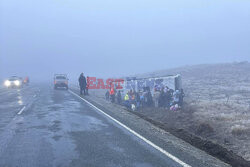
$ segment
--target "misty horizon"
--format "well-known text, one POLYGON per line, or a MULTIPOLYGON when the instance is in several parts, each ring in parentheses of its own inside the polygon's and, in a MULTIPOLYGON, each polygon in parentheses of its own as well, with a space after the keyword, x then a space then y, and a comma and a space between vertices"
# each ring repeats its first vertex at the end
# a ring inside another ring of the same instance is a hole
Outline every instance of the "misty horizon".
POLYGON ((182 0, 173 2, 167 1, 130 1, 81 1, 77 0, 69 1, 53 1, 45 0, 41 2, 34 2, 29 0, 19 1, 2 0, 0 6, 0 78, 3 79, 12 75, 28 76, 37 80, 51 80, 54 73, 66 73, 71 78, 77 78, 82 71, 89 76, 104 77, 119 77, 168 69, 189 65, 223 63, 250 61, 250 1, 228 1, 224 0, 204 2, 194 1, 187 2, 182 0))

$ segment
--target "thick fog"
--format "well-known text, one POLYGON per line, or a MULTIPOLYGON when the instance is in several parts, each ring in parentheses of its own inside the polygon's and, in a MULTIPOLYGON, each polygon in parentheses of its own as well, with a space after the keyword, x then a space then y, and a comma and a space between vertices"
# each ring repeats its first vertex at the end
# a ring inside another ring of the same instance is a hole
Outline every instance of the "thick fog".
POLYGON ((78 77, 79 73, 83 72, 87 75, 101 77, 122 76, 187 65, 206 63, 218 63, 250 60, 250 0, 177 0, 173 1, 165 0, 42 0, 38 1, 32 0, 0 0, 0 79, 12 75, 29 76, 35 79, 51 79, 54 73, 67 73, 73 77, 78 77))

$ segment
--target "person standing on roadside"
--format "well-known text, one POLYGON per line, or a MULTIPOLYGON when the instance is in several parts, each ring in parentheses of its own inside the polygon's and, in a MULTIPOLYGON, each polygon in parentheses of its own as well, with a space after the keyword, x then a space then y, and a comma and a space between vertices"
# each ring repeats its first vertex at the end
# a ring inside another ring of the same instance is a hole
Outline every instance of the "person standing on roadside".
POLYGON ((184 93, 183 89, 180 90, 180 95, 179 104, 182 108, 183 105, 183 98, 185 97, 185 93, 184 93))
POLYGON ((110 95, 108 89, 107 92, 105 94, 106 100, 108 100, 109 102, 110 98, 110 95))
POLYGON ((166 109, 169 109, 170 107, 171 100, 172 96, 169 88, 166 93, 166 107, 165 105, 166 109))
POLYGON ((155 107, 158 108, 159 106, 160 92, 157 88, 158 87, 155 87, 154 92, 154 99, 155 107))
POLYGON ((89 95, 88 91, 89 87, 89 76, 87 76, 87 80, 86 91, 86 95, 89 95))
POLYGON ((111 102, 114 103, 115 101, 115 92, 114 88, 111 88, 110 92, 111 102))
POLYGON ((127 92, 124 98, 124 105, 128 108, 130 108, 130 103, 129 96, 129 92, 127 92))
POLYGON ((165 107, 165 97, 164 88, 161 88, 159 98, 158 107, 165 107))
POLYGON ((117 94, 117 103, 120 104, 121 104, 122 100, 121 91, 119 90, 117 94))
POLYGON ((81 73, 79 79, 78 78, 80 89, 80 95, 82 95, 83 94, 83 90, 84 91, 84 95, 86 95, 86 87, 87 83, 86 82, 86 78, 85 78, 83 73, 81 73))

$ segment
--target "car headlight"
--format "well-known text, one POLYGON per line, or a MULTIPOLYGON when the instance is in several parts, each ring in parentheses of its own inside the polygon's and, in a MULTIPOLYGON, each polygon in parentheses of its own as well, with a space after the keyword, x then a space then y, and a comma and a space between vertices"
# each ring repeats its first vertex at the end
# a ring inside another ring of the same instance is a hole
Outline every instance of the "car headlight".
POLYGON ((16 80, 15 82, 14 80, 14 84, 17 86, 21 85, 20 84, 20 81, 16 80))
POLYGON ((7 79, 4 83, 4 85, 8 87, 9 86, 11 85, 10 81, 8 80, 7 79))

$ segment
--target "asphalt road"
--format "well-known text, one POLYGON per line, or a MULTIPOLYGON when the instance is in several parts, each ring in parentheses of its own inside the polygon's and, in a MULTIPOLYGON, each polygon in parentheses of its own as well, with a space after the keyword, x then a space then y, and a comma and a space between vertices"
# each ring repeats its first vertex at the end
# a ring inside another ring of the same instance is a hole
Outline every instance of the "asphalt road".
MULTIPOLYGON (((32 85, 19 89, 0 89, 0 166, 3 167, 66 167, 70 166, 85 167, 166 167, 193 166, 203 166, 202 162, 197 162, 189 160, 192 164, 185 163, 181 158, 175 158, 179 155, 170 155, 150 144, 145 141, 147 137, 143 136, 139 137, 130 131, 88 104, 78 97, 69 91, 63 90, 53 90, 53 86, 42 85, 32 85)), ((211 166, 207 163, 205 166, 211 166)))

